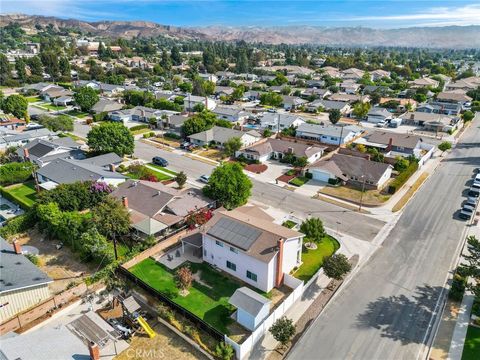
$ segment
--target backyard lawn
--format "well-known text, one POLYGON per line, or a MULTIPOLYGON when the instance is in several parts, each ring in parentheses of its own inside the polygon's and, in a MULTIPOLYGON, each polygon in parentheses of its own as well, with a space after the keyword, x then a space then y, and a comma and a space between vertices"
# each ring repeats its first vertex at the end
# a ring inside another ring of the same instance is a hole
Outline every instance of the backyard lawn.
POLYGON ((33 182, 27 182, 25 183, 12 185, 4 188, 4 191, 8 193, 12 196, 13 200, 17 202, 19 205, 23 204, 29 208, 35 203, 36 197, 36 191, 35 186, 33 182))
POLYGON ((480 350, 480 328, 474 327, 470 325, 468 328, 466 337, 462 356, 462 360, 474 360, 479 358, 480 350))
POLYGON ((337 240, 332 237, 327 235, 323 239, 318 245, 317 249, 313 250, 306 249, 304 245, 302 252, 302 265, 298 269, 293 275, 300 280, 307 281, 319 270, 323 263, 324 258, 332 255, 339 249, 340 245, 337 240))
POLYGON ((237 288, 242 287, 239 283, 230 278, 223 275, 206 264, 189 263, 191 270, 196 273, 200 271, 200 278, 204 285, 194 281, 188 295, 184 297, 180 295, 178 289, 175 284, 174 273, 151 258, 148 258, 132 267, 129 271, 142 280, 169 298, 174 302, 191 312, 219 331, 225 334, 229 335, 228 325, 233 321, 230 316, 234 309, 228 302, 229 299, 233 294, 237 288))

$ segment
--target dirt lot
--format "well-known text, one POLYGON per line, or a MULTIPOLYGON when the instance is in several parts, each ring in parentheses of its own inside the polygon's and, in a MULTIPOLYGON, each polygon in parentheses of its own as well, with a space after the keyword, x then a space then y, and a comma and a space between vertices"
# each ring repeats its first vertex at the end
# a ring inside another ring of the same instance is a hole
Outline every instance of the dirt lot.
POLYGON ((197 152, 193 152, 197 155, 205 157, 213 160, 218 161, 219 161, 226 157, 225 156, 224 152, 220 150, 216 149, 209 149, 205 150, 202 150, 197 152))
POLYGON ((159 323, 150 320, 149 324, 157 334, 152 340, 144 333, 140 332, 133 336, 129 348, 114 358, 116 360, 131 360, 158 359, 193 360, 195 359, 206 360, 206 357, 174 333, 159 323))
POLYGON ((362 198, 362 192, 359 190, 345 186, 334 187, 326 186, 320 190, 319 193, 328 195, 332 196, 352 202, 359 203, 361 198, 363 205, 378 206, 388 201, 391 196, 392 195, 384 194, 377 190, 366 190, 363 194, 362 198))
POLYGON ((78 283, 83 279, 95 271, 93 265, 82 262, 78 255, 74 253, 65 245, 59 251, 56 247, 59 241, 44 239, 43 235, 36 231, 32 231, 28 234, 19 238, 20 244, 32 246, 39 250, 39 268, 55 281, 48 286, 53 294, 61 292, 72 282, 78 283))

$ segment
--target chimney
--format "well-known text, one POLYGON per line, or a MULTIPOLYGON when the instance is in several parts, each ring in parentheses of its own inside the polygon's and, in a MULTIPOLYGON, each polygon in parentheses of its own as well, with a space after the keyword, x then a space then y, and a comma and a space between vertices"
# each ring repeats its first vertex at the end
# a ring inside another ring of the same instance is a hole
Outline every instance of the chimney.
POLYGON ((284 244, 283 239, 278 239, 280 240, 277 240, 278 253, 277 258, 276 281, 275 285, 276 287, 280 287, 282 285, 284 276, 283 269, 283 248, 284 244))
POLYGON ((109 168, 111 172, 115 172, 116 168, 115 170, 115 164, 109 164, 109 168))
POLYGON ((23 150, 24 154, 24 158, 27 159, 29 158, 29 150, 28 148, 24 148, 23 150))
POLYGON ((91 360, 100 360, 100 353, 98 345, 92 341, 89 344, 89 351, 91 360))
POLYGON ((389 138, 389 140, 387 148, 386 147, 386 152, 390 152, 392 149, 393 139, 391 138, 389 138))
POLYGON ((123 196, 122 199, 122 203, 125 208, 128 208, 128 198, 127 196, 123 196))
POLYGON ((14 240, 13 243, 13 248, 15 253, 18 254, 22 254, 22 251, 21 246, 17 240, 14 240))

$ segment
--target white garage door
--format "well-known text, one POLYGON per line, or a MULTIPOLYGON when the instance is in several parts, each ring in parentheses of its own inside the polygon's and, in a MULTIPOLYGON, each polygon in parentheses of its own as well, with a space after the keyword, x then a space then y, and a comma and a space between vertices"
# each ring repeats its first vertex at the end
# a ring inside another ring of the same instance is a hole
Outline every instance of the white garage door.
POLYGON ((311 169, 310 171, 312 174, 312 179, 315 180, 319 181, 328 182, 329 177, 330 179, 330 174, 327 172, 322 171, 317 169, 311 169))

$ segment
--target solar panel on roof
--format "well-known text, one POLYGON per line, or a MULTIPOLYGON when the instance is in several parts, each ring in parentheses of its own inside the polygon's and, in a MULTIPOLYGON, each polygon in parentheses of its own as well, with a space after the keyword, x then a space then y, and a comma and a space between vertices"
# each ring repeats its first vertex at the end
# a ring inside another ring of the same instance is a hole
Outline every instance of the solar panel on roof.
POLYGON ((243 250, 248 250, 251 246, 258 238, 261 234, 261 231, 257 229, 237 221, 231 219, 225 218, 221 218, 207 233, 217 238, 225 241, 243 250))

